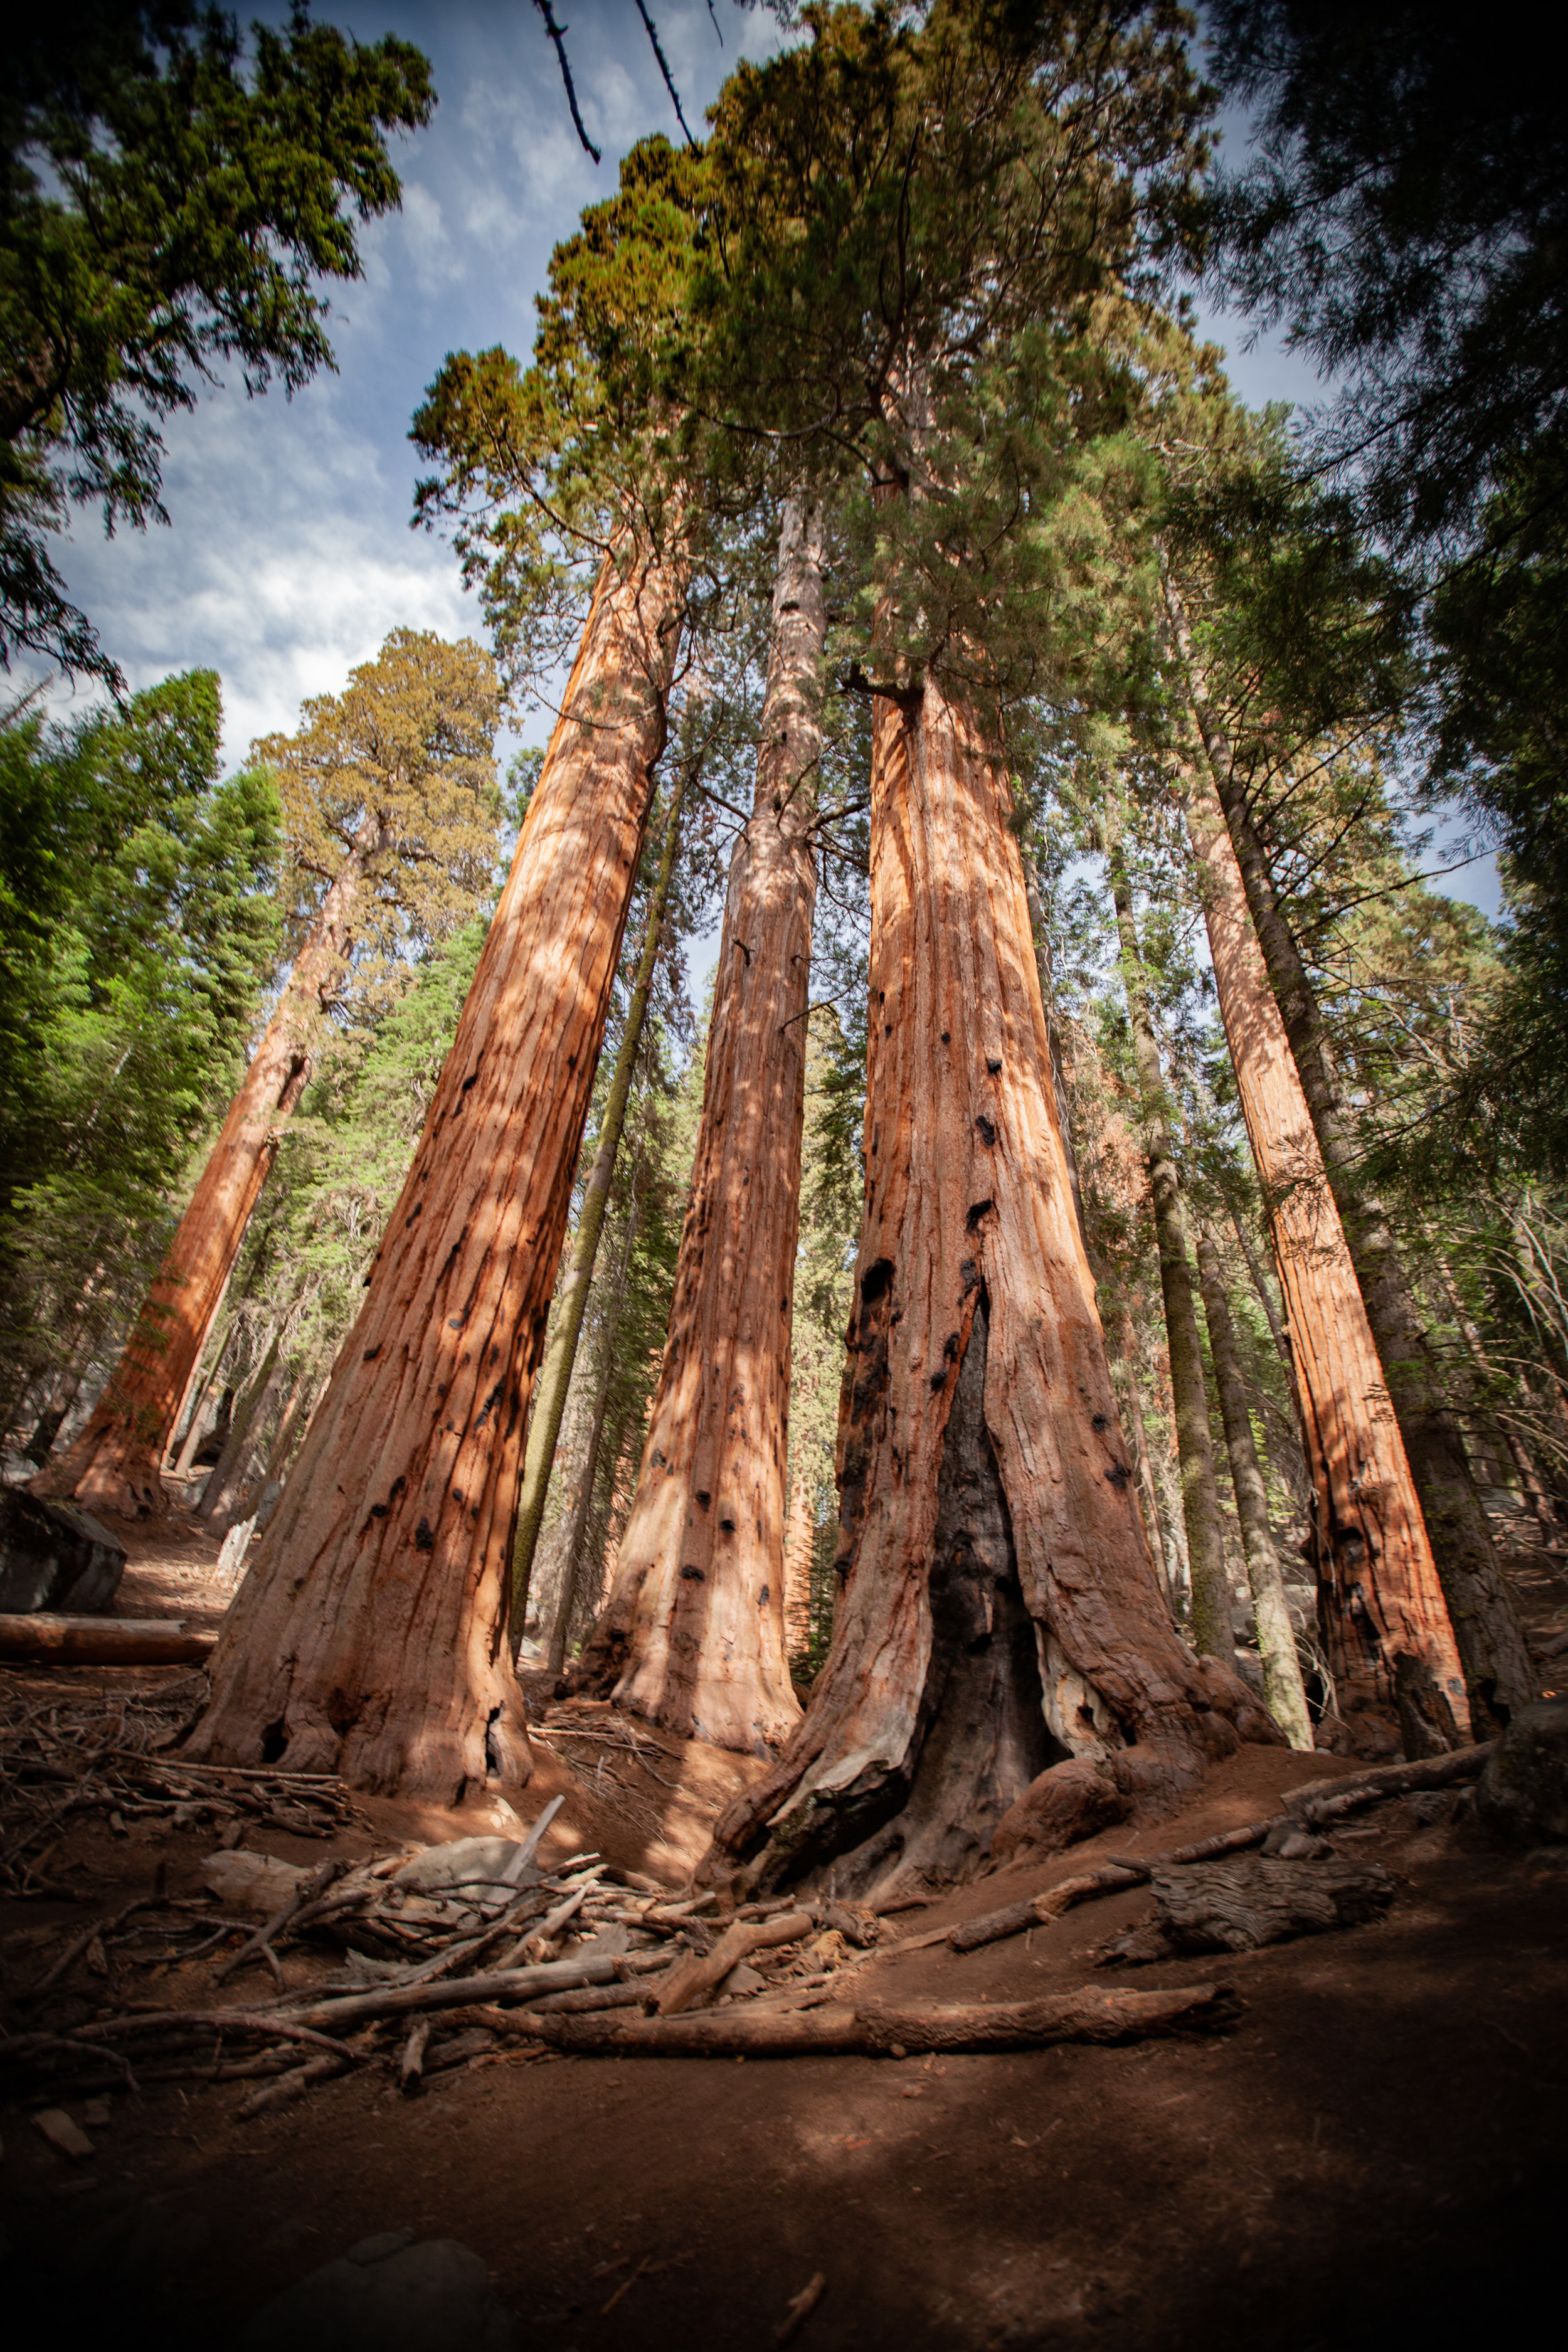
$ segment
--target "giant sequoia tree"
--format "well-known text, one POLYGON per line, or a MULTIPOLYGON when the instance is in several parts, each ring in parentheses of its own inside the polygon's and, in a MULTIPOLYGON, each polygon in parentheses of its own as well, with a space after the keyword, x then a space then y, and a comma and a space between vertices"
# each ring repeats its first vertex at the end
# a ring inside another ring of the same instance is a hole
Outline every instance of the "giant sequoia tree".
POLYGON ((34 1482, 36 1489, 126 1515, 160 1515, 167 1506, 158 1474, 276 1150, 279 1126, 294 1109, 310 1075, 316 1028, 339 987, 357 931, 386 928, 386 917, 409 916, 416 934, 440 933, 489 881, 496 798, 491 748, 497 712, 493 664, 474 644, 452 647, 426 634, 397 631, 376 661, 356 670, 343 697, 323 697, 306 706, 306 725, 296 739, 271 738, 258 748, 280 777, 296 881, 300 937, 285 983, 113 1372, 81 1436, 34 1482), (379 927, 363 903, 374 893, 383 900, 379 927))
POLYGON ((830 1867, 841 1887, 953 1876, 977 1866, 1000 1812, 1057 1760, 1090 1758, 1137 1797, 1164 1796, 1247 1733, 1278 1736, 1226 1668, 1193 1656, 1173 1627, 1142 1536, 1068 1177, 996 703, 1013 680, 1053 660, 1068 669, 1080 613, 1082 438, 1107 419, 1092 304, 1124 284, 1144 229, 1136 183, 1190 167, 1194 95, 1156 9, 1127 27, 1096 8, 1063 12, 1037 43, 939 8, 915 44, 889 51, 850 11, 823 28, 817 50, 753 79, 737 107, 758 173, 767 173, 774 289, 831 233, 839 256, 835 309, 779 303, 789 328, 769 345, 779 398, 821 414, 831 378, 838 435, 859 406, 858 452, 875 471, 870 1044, 866 1119, 867 1199, 839 1435, 841 1587, 831 1653, 805 1721, 771 1772, 721 1817, 710 1862, 768 1887, 830 1867), (856 217, 823 219, 821 148, 838 137, 834 206, 853 188, 856 217), (992 435, 1004 382, 1025 426, 992 435))
POLYGON ((212 1702, 193 1739, 195 1753, 247 1761, 276 1751, 304 1769, 338 1769, 361 1785, 458 1800, 493 1776, 515 1789, 531 1769, 504 1617, 526 1422, 627 909, 647 824, 689 574, 680 493, 659 496, 660 465, 630 389, 595 406, 595 365, 635 327, 660 284, 679 284, 689 225, 659 177, 661 149, 629 163, 621 196, 590 215, 584 235, 555 257, 536 369, 525 377, 504 354, 449 361, 415 428, 446 468, 428 500, 474 519, 464 546, 495 597, 510 593, 514 562, 535 560, 559 603, 574 568, 596 561, 596 578, 573 672, 467 1003, 402 1194, 368 1277, 367 1297, 214 1657, 212 1702), (563 539, 542 547, 498 499, 528 493, 563 539))
POLYGON ((731 852, 709 1036, 704 1105, 665 1358, 631 1515, 619 1544, 616 1581, 577 1676, 651 1721, 743 1751, 775 1746, 799 1718, 784 1652, 784 1492, 816 869, 810 835, 816 811, 825 622, 822 514, 795 497, 784 503, 774 584, 773 631, 752 813, 731 852))

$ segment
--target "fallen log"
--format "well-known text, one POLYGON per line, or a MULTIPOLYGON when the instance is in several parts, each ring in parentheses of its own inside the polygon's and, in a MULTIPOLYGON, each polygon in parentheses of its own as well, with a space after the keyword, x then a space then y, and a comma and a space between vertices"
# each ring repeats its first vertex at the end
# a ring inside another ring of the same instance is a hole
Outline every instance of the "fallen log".
POLYGON ((530 2016, 530 2036, 568 2053, 664 2056, 784 2056, 822 2054, 872 2054, 900 2057, 920 2053, 1044 2046, 1061 2042, 1124 2042, 1177 2032, 1219 2030, 1237 2020, 1243 2005, 1229 1987, 1206 1984, 1138 1993, 1084 1990, 1014 2004, 914 2001, 894 2007, 832 2005, 793 2011, 737 2007, 669 2017, 647 2017, 618 2021, 612 2016, 530 2016))
POLYGON ((1288 1813, 1297 1821, 1316 1825, 1371 1803, 1408 1793, 1441 1788, 1478 1777, 1499 1743, 1493 1740, 1426 1759, 1379 1768, 1350 1780, 1341 1777, 1310 1781, 1287 1791, 1282 1801, 1288 1813))
POLYGON ((817 1921, 812 1910, 790 1910, 765 1919, 738 1923, 726 1930, 706 1954, 697 1954, 674 1968, 660 1992, 657 2005, 659 2016, 670 2016, 693 2007, 753 1951, 791 1942, 810 1932, 817 1921))
POLYGON ((1243 1850, 1264 1840, 1275 1823, 1270 1820, 1248 1824, 1146 1860, 1115 1857, 1088 1873, 1080 1874, 1035 1895, 956 1927, 948 1932, 947 1941, 953 1950, 963 1953, 1058 1918, 1077 1904, 1146 1883, 1154 1873, 1243 1850))
POLYGON ((0 1659, 16 1662, 103 1665, 203 1664, 216 1646, 217 1633, 193 1629, 184 1621, 146 1621, 29 1612, 26 1614, 0 1614, 0 1659))

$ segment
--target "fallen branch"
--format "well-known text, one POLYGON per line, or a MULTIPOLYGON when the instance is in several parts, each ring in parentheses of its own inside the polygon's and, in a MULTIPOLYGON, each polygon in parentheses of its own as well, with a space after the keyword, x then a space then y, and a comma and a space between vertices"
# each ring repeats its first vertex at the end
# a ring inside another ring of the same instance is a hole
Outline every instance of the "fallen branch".
POLYGON ((952 1928, 946 1938, 952 1949, 962 1953, 1054 1920, 1078 1904, 1145 1883, 1156 1873, 1213 1859, 1263 1843, 1276 1829, 1321 1824, 1360 1807, 1417 1790, 1440 1788, 1478 1776, 1497 1744, 1490 1741, 1433 1758, 1378 1769, 1352 1780, 1328 1778, 1303 1784, 1284 1795, 1286 1811, 1146 1860, 1115 1856, 1091 1872, 1072 1877, 1047 1890, 952 1928))
POLYGON ((765 1920, 737 1923, 727 1929, 706 1954, 697 1954, 674 1968, 659 1996, 657 2008, 661 2017, 672 2016, 695 2005, 753 1951, 795 1941, 813 1929, 816 1917, 811 1910, 792 1910, 765 1920))
POLYGON ((474 2003, 522 2002, 536 1995, 616 1981, 622 1973, 647 1973, 668 1966, 668 1955, 660 1951, 550 1963, 414 1986, 395 1986, 319 2000, 288 2012, 296 2025, 342 2027, 372 2020, 474 2003))
POLYGON ((183 1621, 142 1621, 30 1612, 24 1614, 0 1614, 0 1658, 18 1662, 79 1664, 136 1665, 205 1663, 216 1644, 216 1632, 193 1630, 183 1621))
POLYGON ((1282 1801, 1288 1813, 1299 1822, 1316 1825, 1368 1804, 1415 1791, 1438 1789, 1479 1776, 1498 1744, 1493 1740, 1430 1758, 1377 1769, 1354 1779, 1334 1778, 1308 1782, 1287 1792, 1282 1801))
POLYGON ((1143 1992, 1079 1991, 1016 2004, 918 2001, 895 2007, 835 2005, 795 2011, 728 2007, 691 2016, 651 2017, 618 2022, 612 2018, 531 2016, 531 2036, 569 2053, 662 2056, 776 2056, 865 2053, 898 2057, 918 2053, 1046 2046, 1058 2042, 1122 2042, 1183 2031, 1214 2031, 1228 2025, 1239 2015, 1242 2004, 1230 1988, 1207 1984, 1143 1992))

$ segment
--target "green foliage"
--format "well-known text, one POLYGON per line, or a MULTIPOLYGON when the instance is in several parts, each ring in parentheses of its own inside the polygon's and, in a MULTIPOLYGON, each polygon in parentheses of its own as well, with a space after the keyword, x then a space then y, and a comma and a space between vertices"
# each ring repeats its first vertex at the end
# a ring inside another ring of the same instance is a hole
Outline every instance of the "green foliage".
POLYGON ((318 279, 361 275, 355 225, 395 206, 400 192, 386 134, 426 122, 435 101, 426 58, 391 36, 370 47, 312 22, 300 0, 283 31, 256 24, 248 53, 233 17, 189 0, 147 0, 136 6, 69 0, 12 28, 0 118, 0 664, 14 646, 115 679, 87 618, 69 604, 45 543, 76 504, 99 504, 107 525, 162 520, 160 421, 194 404, 222 362, 237 361, 248 393, 264 391, 275 370, 291 393, 332 360, 318 279))
POLYGON ((159 1254, 189 1151, 233 1092, 260 988, 272 971, 279 941, 273 887, 282 817, 271 779, 255 771, 218 782, 221 702, 216 677, 195 671, 63 728, 21 715, 0 730, 0 1303, 5 1361, 18 1375, 59 1352, 58 1318, 89 1279, 101 1302, 116 1287, 132 1297, 159 1254))

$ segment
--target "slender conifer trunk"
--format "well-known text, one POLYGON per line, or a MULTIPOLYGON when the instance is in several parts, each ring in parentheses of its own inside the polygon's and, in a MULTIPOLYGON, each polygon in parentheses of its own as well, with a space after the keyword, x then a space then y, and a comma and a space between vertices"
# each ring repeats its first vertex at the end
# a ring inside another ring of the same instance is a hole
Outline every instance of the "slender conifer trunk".
POLYGON ((222 1535, 238 1515, 235 1509, 245 1486, 251 1462, 286 1373, 281 1352, 283 1332, 279 1326, 240 1407, 237 1410, 222 1454, 203 1494, 196 1514, 209 1528, 222 1535))
POLYGON ((784 1528, 795 1261, 798 1238, 809 979, 816 874, 808 835, 816 810, 825 629, 821 515, 791 499, 784 509, 774 587, 773 635, 752 815, 733 849, 721 941, 691 1198, 684 1223, 667 1344, 632 1508, 620 1543, 614 1585, 573 1679, 660 1727, 742 1752, 767 1753, 799 1720, 784 1643, 784 1528))
POLYGON ((1320 1622, 1342 1716, 1352 1724, 1358 1712, 1395 1718, 1407 1754, 1433 1753, 1468 1736, 1470 1721, 1463 1672, 1405 1450, 1289 1045, 1247 909, 1242 879, 1212 780, 1202 763, 1189 771, 1187 814, 1197 859, 1220 1010, 1270 1223, 1303 1412, 1303 1442, 1315 1492, 1320 1622))
POLYGON ((1247 1735, 1279 1738, 1250 1695, 1217 1660, 1194 1658, 1173 1628, 1143 1539, 1055 1108, 1047 1033, 1005 764, 967 709, 930 678, 921 689, 874 703, 867 1195, 838 1440, 840 1587, 831 1652, 803 1724, 774 1767, 721 1817, 707 1869, 742 1868, 762 1889, 826 1873, 842 1892, 952 1881, 979 1868, 999 1817, 1040 1771, 1073 1755, 1096 1759, 1136 1797, 1162 1802, 1247 1735))
POLYGON ((169 1506, 160 1475, 170 1440, 278 1146, 278 1128, 290 1115, 308 1079, 315 1032, 324 1005, 336 987, 350 951, 356 908, 366 876, 386 842, 379 820, 371 815, 335 876, 289 977, 120 1360, 84 1430, 64 1454, 31 1482, 34 1490, 128 1517, 163 1515, 169 1506))
POLYGON ((1179 1470, 1191 1580, 1191 1630, 1194 1647, 1231 1664, 1236 1654, 1230 1594, 1204 1364, 1190 1259, 1185 1209, 1166 1115, 1166 1089, 1151 1012, 1124 860, 1119 848, 1110 853, 1110 870, 1140 1092, 1146 1165, 1156 1233, 1177 1435, 1179 1470))
POLYGON ((1215 1381, 1251 1591, 1267 1705, 1294 1749, 1311 1750, 1315 1743, 1285 1591, 1283 1573, 1269 1523, 1267 1492, 1254 1439, 1248 1404, 1219 1255, 1211 1233, 1200 1223, 1197 1235, 1198 1265, 1215 1381))
POLYGON ((810 1646, 811 1590, 816 1527, 815 1517, 816 1480, 804 1462, 795 1465, 791 1482, 784 1546, 784 1579, 786 1656, 791 1662, 806 1658, 810 1646))
POLYGON ((493 1777, 515 1790, 532 1767, 505 1629, 506 1591, 524 1429, 568 1212, 572 1183, 663 739, 685 577, 679 562, 626 545, 606 558, 571 680, 500 903, 405 1183, 369 1276, 367 1296, 212 1660, 213 1699, 190 1744, 193 1755, 253 1765, 266 1757, 299 1769, 338 1770, 355 1786, 455 1803, 493 1777))
POLYGON ((1168 605, 1191 685, 1192 699, 1270 982, 1281 1015, 1407 1456, 1461 1657, 1478 1731, 1501 1727, 1513 1709, 1532 1700, 1539 1688, 1513 1599, 1505 1580, 1458 1421, 1443 1395, 1440 1373, 1384 1209, 1363 1177, 1339 1105, 1324 1024, 1296 940, 1281 910, 1226 738, 1213 711, 1176 590, 1167 586, 1168 605))

